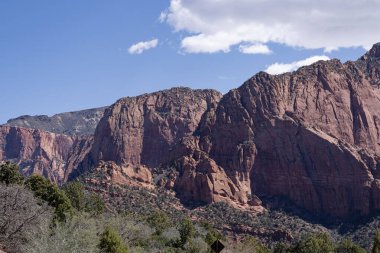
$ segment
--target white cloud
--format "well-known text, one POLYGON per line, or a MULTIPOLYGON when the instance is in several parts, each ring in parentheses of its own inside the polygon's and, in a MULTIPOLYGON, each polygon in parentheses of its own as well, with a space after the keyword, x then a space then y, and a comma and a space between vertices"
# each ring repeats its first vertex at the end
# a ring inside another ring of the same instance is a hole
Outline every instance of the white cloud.
POLYGON ((145 51, 156 47, 158 44, 158 39, 154 39, 150 41, 145 41, 139 42, 135 44, 130 47, 129 46, 128 52, 131 54, 140 54, 145 51))
POLYGON ((380 0, 321 0, 317 1, 303 0, 171 0, 170 7, 160 15, 160 20, 169 24, 177 31, 185 31, 189 33, 182 41, 181 46, 183 51, 190 53, 204 53, 229 52, 231 47, 235 45, 265 45, 269 42, 279 43, 293 47, 312 49, 323 48, 327 52, 344 47, 360 47, 367 48, 380 40, 377 32, 380 22, 380 0))
POLYGON ((323 60, 329 60, 330 58, 326 56, 313 56, 303 60, 297 61, 290 63, 275 63, 267 67, 266 72, 270 74, 281 74, 286 72, 290 72, 296 70, 301 67, 304 66, 310 65, 318 61, 323 60))
POLYGON ((239 47, 239 51, 245 54, 269 54, 273 52, 267 47, 269 46, 262 44, 254 44, 252 45, 240 45, 239 47))

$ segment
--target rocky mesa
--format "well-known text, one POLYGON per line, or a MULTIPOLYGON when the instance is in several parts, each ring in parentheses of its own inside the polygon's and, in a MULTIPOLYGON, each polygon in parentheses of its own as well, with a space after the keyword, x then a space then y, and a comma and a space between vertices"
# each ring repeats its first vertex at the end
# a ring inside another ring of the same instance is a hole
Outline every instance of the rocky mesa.
POLYGON ((274 76, 260 71, 241 86, 224 95, 212 90, 192 90, 188 88, 177 88, 120 100, 106 109, 92 136, 83 137, 67 134, 50 133, 43 129, 29 129, 7 126, 0 126, 0 160, 10 159, 19 163, 25 172, 38 171, 56 182, 64 182, 92 170, 105 170, 112 183, 129 184, 154 189, 153 171, 157 169, 172 170, 168 177, 160 181, 159 185, 174 191, 183 202, 207 203, 225 201, 236 207, 254 211, 261 211, 267 197, 281 197, 317 215, 342 218, 365 216, 380 209, 380 45, 376 43, 371 50, 358 60, 342 64, 339 60, 321 61, 293 72, 274 76))

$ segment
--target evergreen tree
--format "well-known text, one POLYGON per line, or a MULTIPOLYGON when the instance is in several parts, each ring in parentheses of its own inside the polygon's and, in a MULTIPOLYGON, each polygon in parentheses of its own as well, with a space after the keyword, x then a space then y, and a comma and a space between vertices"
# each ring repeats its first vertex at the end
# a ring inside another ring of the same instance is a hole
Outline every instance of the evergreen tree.
POLYGON ((335 253, 366 253, 366 251, 362 248, 359 246, 355 244, 351 241, 347 239, 346 239, 342 241, 341 241, 335 250, 335 253))
POLYGON ((155 234, 157 235, 161 235, 164 230, 169 227, 170 227, 171 223, 169 217, 164 213, 160 211, 157 211, 155 212, 147 218, 147 221, 149 225, 155 229, 155 234))
POLYGON ((127 248, 124 244, 119 234, 114 230, 110 227, 106 227, 100 238, 100 243, 98 244, 98 248, 99 248, 101 253, 126 253, 128 252, 127 248))
POLYGON ((181 225, 179 229, 180 237, 178 244, 179 247, 184 247, 184 245, 188 242, 190 238, 194 236, 195 232, 195 228, 191 221, 187 218, 183 220, 181 225))
POLYGON ((294 252, 301 253, 311 253, 309 252, 318 253, 330 253, 334 252, 334 244, 331 238, 327 234, 323 233, 317 233, 319 234, 312 235, 302 240, 298 243, 294 249, 294 252))
POLYGON ((105 209, 105 205, 103 201, 99 196, 94 193, 85 191, 85 186, 80 182, 76 181, 74 182, 70 182, 66 184, 63 188, 63 190, 67 196, 70 200, 72 206, 77 210, 81 212, 84 211, 97 215, 103 213, 104 209, 105 209))
POLYGON ((70 200, 72 206, 79 211, 83 211, 85 208, 85 199, 84 186, 80 182, 74 181, 76 182, 70 182, 63 186, 63 189, 65 193, 70 200))
POLYGON ((95 215, 98 215, 104 212, 105 208, 105 204, 102 198, 97 195, 98 194, 93 193, 89 193, 85 195, 85 211, 91 213, 95 215))
POLYGON ((19 171, 19 167, 15 164, 11 163, 7 161, 7 162, 1 165, 0 166, 0 182, 7 184, 5 185, 16 184, 22 184, 23 180, 23 176, 21 175, 19 171))
POLYGON ((67 216, 72 214, 72 207, 69 199, 62 190, 60 190, 57 186, 53 184, 47 179, 41 176, 37 175, 32 175, 27 179, 25 183, 28 188, 34 192, 35 196, 41 199, 46 201, 51 206, 55 208, 55 219, 59 221, 64 221, 67 217, 67 216))

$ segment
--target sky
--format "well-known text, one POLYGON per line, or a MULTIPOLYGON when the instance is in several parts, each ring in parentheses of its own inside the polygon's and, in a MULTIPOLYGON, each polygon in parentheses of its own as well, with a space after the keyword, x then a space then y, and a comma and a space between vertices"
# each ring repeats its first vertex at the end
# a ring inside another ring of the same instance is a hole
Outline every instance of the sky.
POLYGON ((322 0, 316 1, 300 0, 68 0, 0 0, 0 124, 12 118, 24 115, 46 115, 110 105, 120 98, 180 86, 195 88, 212 88, 225 93, 241 84, 259 71, 275 74, 291 71, 319 60, 338 58, 343 62, 359 58, 375 43, 380 41, 378 30, 380 22, 380 0, 322 0))

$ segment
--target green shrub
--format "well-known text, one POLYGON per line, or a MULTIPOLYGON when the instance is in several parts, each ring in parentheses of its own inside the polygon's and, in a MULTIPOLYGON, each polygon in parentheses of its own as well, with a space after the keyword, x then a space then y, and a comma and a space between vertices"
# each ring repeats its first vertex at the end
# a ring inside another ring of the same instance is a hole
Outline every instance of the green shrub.
POLYGON ((0 166, 0 182, 7 184, 5 185, 16 184, 22 184, 23 180, 23 176, 21 175, 19 171, 19 167, 15 164, 11 163, 7 161, 7 162, 1 165, 0 166))
POLYGON ((98 194, 93 193, 89 193, 85 195, 86 197, 85 211, 89 212, 93 214, 98 215, 103 213, 105 209, 105 204, 102 198, 97 195, 98 194))
POLYGON ((75 181, 76 182, 70 182, 63 186, 63 190, 67 196, 70 200, 72 206, 79 211, 84 211, 86 203, 85 204, 85 200, 84 185, 79 182, 75 181))
POLYGON ((127 248, 124 244, 119 234, 114 230, 110 227, 106 227, 104 231, 101 236, 100 242, 98 246, 98 247, 102 253, 126 253, 128 252, 127 248))
POLYGON ((46 201, 51 206, 55 208, 55 219, 59 221, 64 221, 67 217, 67 216, 72 214, 72 207, 69 199, 62 190, 60 190, 57 186, 53 184, 47 179, 41 176, 37 175, 32 175, 27 179, 25 183, 28 188, 34 192, 35 196, 41 199, 46 201))
POLYGON ((179 230, 180 237, 178 242, 178 246, 182 248, 184 247, 184 246, 189 240, 191 238, 195 235, 195 228, 191 221, 189 219, 185 218, 186 219, 183 219, 180 227, 179 230))
POLYGON ((157 211, 155 212, 147 218, 147 222, 151 227, 155 229, 155 234, 157 235, 161 235, 164 230, 170 227, 171 223, 169 218, 166 213, 159 211, 157 211))
POLYGON ((380 253, 380 232, 377 232, 375 236, 372 250, 372 253, 380 253))
POLYGON ((81 183, 76 181, 74 182, 70 182, 66 184, 63 188, 63 190, 67 196, 70 200, 72 206, 77 210, 81 212, 84 211, 97 215, 102 214, 105 208, 105 205, 102 199, 94 193, 85 191, 85 186, 81 183))
POLYGON ((366 251, 362 248, 359 246, 355 244, 351 241, 347 239, 343 240, 338 244, 338 245, 335 250, 336 253, 366 253, 366 251))
POLYGON ((277 244, 276 244, 273 250, 273 253, 291 253, 293 252, 291 246, 288 245, 283 243, 279 243, 277 244))
POLYGON ((323 233, 319 233, 317 234, 311 235, 309 236, 297 243, 296 247, 294 248, 294 252, 301 253, 311 253, 309 252, 318 253, 330 253, 334 252, 334 244, 331 238, 327 234, 323 233))

